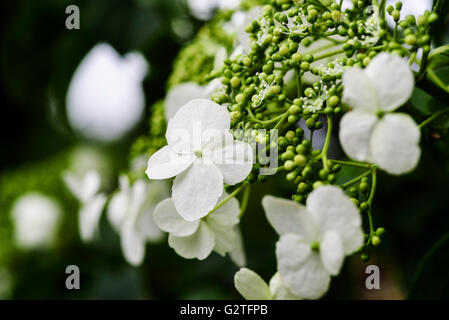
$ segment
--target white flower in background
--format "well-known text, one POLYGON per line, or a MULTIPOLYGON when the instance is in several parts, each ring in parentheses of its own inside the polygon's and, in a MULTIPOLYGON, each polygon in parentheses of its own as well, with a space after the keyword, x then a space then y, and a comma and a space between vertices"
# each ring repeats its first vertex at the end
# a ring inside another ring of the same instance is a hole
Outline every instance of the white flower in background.
POLYGON ((60 225, 62 212, 59 203, 49 197, 37 192, 31 192, 22 196, 15 201, 12 207, 11 214, 14 226, 14 235, 16 243, 19 247, 26 249, 43 248, 47 248, 53 245, 60 225))
POLYGON ((276 243, 276 254, 280 276, 285 284, 294 295, 308 299, 316 299, 322 296, 328 289, 331 275, 337 275, 343 263, 344 257, 356 251, 363 244, 363 232, 361 226, 361 218, 358 210, 352 202, 343 192, 340 188, 333 186, 323 186, 313 191, 308 197, 306 207, 289 200, 268 196, 264 197, 262 203, 266 213, 267 219, 280 236, 280 240, 276 243))
POLYGON ((214 79, 208 84, 203 86, 198 84, 194 82, 188 82, 182 83, 174 87, 168 92, 165 100, 165 104, 164 108, 165 112, 165 116, 167 120, 173 118, 180 108, 192 100, 199 99, 211 99, 215 92, 223 86, 221 80, 222 79, 214 79))
POLYGON ((89 138, 107 142, 114 141, 120 138, 135 126, 143 115, 145 100, 142 83, 148 69, 148 65, 141 53, 129 53, 122 57, 108 44, 101 43, 97 45, 87 54, 78 67, 71 81, 68 91, 66 100, 68 117, 71 125, 76 131, 89 138))
POLYGON ((121 245, 124 256, 131 265, 137 266, 142 264, 145 254, 145 246, 147 242, 154 242, 160 240, 164 234, 155 224, 153 220, 153 212, 156 204, 168 196, 168 187, 166 183, 160 181, 156 181, 149 183, 142 180, 138 180, 131 186, 127 176, 120 176, 120 189, 111 199, 108 207, 107 214, 109 220, 121 237, 121 245))
POLYGON ((264 12, 263 6, 256 6, 245 12, 241 11, 235 12, 232 17, 230 27, 226 28, 231 32, 235 32, 237 36, 236 41, 235 49, 232 56, 236 56, 243 53, 249 53, 251 46, 250 36, 245 30, 247 26, 255 20, 261 18, 264 12))
POLYGON ((193 15, 197 18, 203 20, 208 20, 212 18, 215 10, 219 9, 222 10, 232 10, 237 9, 240 5, 241 0, 186 0, 191 10, 193 15))
POLYGON ((413 119, 409 115, 402 113, 391 113, 405 103, 411 96, 414 86, 414 76, 407 63, 399 57, 388 53, 382 53, 375 57, 365 70, 358 68, 353 68, 346 71, 343 76, 344 91, 342 101, 353 109, 341 119, 339 137, 345 153, 352 158, 361 161, 368 161, 376 164, 388 173, 397 175, 409 172, 415 168, 419 160, 421 151, 419 147, 420 131, 413 119))
POLYGON ((291 292, 285 285, 279 273, 276 273, 271 279, 269 285, 255 272, 246 268, 242 268, 234 275, 234 284, 239 293, 247 300, 300 300, 300 298, 291 293, 291 292))
POLYGON ((63 179, 67 187, 78 200, 80 202, 79 221, 79 227, 80 235, 83 241, 88 242, 92 240, 98 228, 98 226, 103 209, 107 199, 106 195, 98 192, 101 185, 101 179, 99 174, 97 171, 91 170, 81 177, 80 177, 70 172, 63 173, 63 179))
POLYGON ((234 185, 244 180, 251 173, 253 152, 251 146, 244 142, 236 140, 229 131, 231 122, 229 113, 227 109, 209 100, 199 100, 191 101, 182 107, 169 122, 166 134, 168 145, 156 152, 148 161, 148 168, 146 172, 149 178, 157 180, 175 177, 172 189, 172 199, 177 210, 184 219, 190 221, 195 221, 205 216, 213 209, 223 192, 223 183, 234 185))
MULTIPOLYGON (((228 252, 236 264, 240 266, 245 265, 245 258, 240 231, 238 227, 239 219, 239 205, 236 199, 232 198, 218 209, 205 217, 194 221, 186 221, 177 211, 173 200, 170 198, 164 200, 155 207, 154 214, 154 220, 159 228, 169 233, 168 243, 179 255, 187 259, 191 259, 195 258, 203 260, 209 256, 213 250, 223 256, 228 252)), ((228 195, 224 193, 220 200, 225 199, 228 195)))
MULTIPOLYGON (((401 19, 406 19, 404 18, 409 15, 420 16, 425 14, 423 13, 427 10, 431 11, 433 7, 433 0, 415 0, 411 1, 409 0, 407 1, 402 1, 401 19)), ((394 29, 395 23, 392 17, 388 14, 386 14, 386 19, 390 27, 394 29)), ((387 0, 387 6, 390 5, 394 6, 399 1, 395 0, 387 0)))

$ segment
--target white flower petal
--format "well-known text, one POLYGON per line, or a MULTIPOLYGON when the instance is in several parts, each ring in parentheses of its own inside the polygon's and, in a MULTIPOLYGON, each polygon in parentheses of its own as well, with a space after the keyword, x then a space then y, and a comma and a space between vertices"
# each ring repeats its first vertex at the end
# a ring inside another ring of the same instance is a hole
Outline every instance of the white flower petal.
POLYGON ((241 295, 247 300, 272 300, 272 296, 269 288, 265 281, 257 274, 253 271, 249 269, 245 268, 241 268, 234 276, 234 283, 236 288, 241 295))
MULTIPOLYGON (((212 225, 227 226, 233 226, 239 223, 239 216, 240 210, 238 201, 234 198, 232 198, 223 205, 205 218, 208 223, 212 225)), ((217 202, 219 203, 229 197, 229 193, 224 192, 223 193, 217 202)))
POLYGON ((191 259, 196 258, 200 260, 203 260, 209 256, 213 249, 215 244, 215 237, 213 232, 206 223, 200 223, 200 224, 196 232, 189 236, 185 237, 180 237, 174 236, 170 233, 168 240, 169 246, 175 250, 177 254, 187 259, 191 259))
POLYGON ((137 230, 142 236, 146 241, 158 241, 163 237, 164 233, 157 226, 154 221, 153 214, 155 207, 153 206, 147 206, 140 212, 136 222, 136 226, 135 226, 137 230))
POLYGON ((378 94, 378 99, 380 108, 385 111, 392 111, 403 105, 411 97, 414 87, 414 76, 407 62, 398 56, 388 53, 381 53, 374 58, 365 70, 366 75, 370 78, 376 89, 378 94))
POLYGON ((376 115, 364 111, 354 110, 354 111, 346 113, 343 117, 340 123, 339 139, 343 149, 348 156, 359 161, 370 161, 371 157, 370 146, 371 136, 378 119, 376 115))
POLYGON ((224 182, 227 184, 233 185, 242 181, 250 174, 253 164, 253 151, 251 146, 247 143, 237 140, 230 143, 226 143, 223 147, 219 147, 208 152, 205 152, 205 157, 209 157, 222 173, 224 178, 224 182))
POLYGON ((397 114, 388 114, 384 116, 374 130, 371 142, 371 147, 374 161, 381 168, 387 172, 394 175, 398 175, 407 173, 413 170, 417 165, 419 161, 421 152, 419 145, 420 135, 420 130, 414 121, 409 115, 396 113, 397 114))
POLYGON ((251 9, 246 13, 245 18, 242 22, 242 24, 236 26, 237 34, 238 47, 240 47, 242 51, 242 53, 249 52, 250 50, 251 44, 249 35, 245 30, 246 27, 255 20, 262 16, 264 12, 263 6, 256 6, 251 9))
POLYGON ((342 101, 344 103, 350 107, 368 112, 375 113, 379 108, 378 94, 377 93, 376 88, 371 80, 362 69, 355 67, 345 71, 343 75, 343 81, 344 89, 342 101))
POLYGON ((103 209, 107 199, 105 194, 99 194, 92 198, 85 204, 82 207, 79 214, 79 222, 80 234, 83 241, 87 242, 92 240, 97 229, 103 209))
POLYGON ((215 235, 215 242, 214 251, 223 256, 228 252, 235 248, 237 244, 237 236, 235 228, 228 226, 219 225, 213 224, 208 224, 208 225, 215 235))
POLYGON ((84 176, 80 178, 72 173, 68 172, 63 175, 63 179, 67 186, 73 194, 77 197, 80 202, 85 202, 91 198, 97 193, 99 189, 101 184, 101 180, 100 176, 98 172, 94 170, 89 170, 84 176))
POLYGON ((269 283, 269 287, 272 294, 274 300, 299 300, 302 299, 298 297, 293 294, 285 285, 279 273, 277 272, 271 279, 269 283))
POLYGON ((195 146, 198 142, 197 140, 201 139, 201 135, 208 130, 217 131, 229 130, 231 121, 229 113, 225 106, 221 106, 210 100, 202 99, 198 99, 196 100, 192 100, 183 106, 169 122, 166 134, 166 138, 169 145, 173 148, 176 146, 188 145, 195 146))
POLYGON ((222 69, 224 67, 226 58, 227 58, 227 52, 226 48, 220 46, 216 52, 214 59, 214 65, 213 69, 214 71, 218 71, 222 69))
POLYGON ((140 233, 136 231, 132 224, 127 224, 123 229, 121 236, 121 243, 122 251, 126 260, 133 266, 138 266, 142 264, 145 254, 145 241, 140 233))
POLYGON ((290 200, 269 196, 265 196, 262 201, 263 206, 268 220, 279 235, 288 234, 290 233, 295 234, 307 241, 313 241, 316 237, 316 228, 312 219, 304 206, 296 203, 290 200))
POLYGON ((326 270, 332 275, 337 275, 339 272, 343 263, 344 257, 343 245, 339 234, 335 231, 330 230, 325 232, 320 244, 320 249, 321 259, 326 270))
POLYGON ((307 209, 317 225, 320 229, 321 239, 327 231, 332 230, 338 232, 342 241, 345 255, 351 254, 359 248, 363 242, 363 232, 361 226, 361 218, 358 210, 350 199, 344 193, 340 188, 333 186, 323 186, 313 191, 308 197, 306 205, 307 209))
POLYGON ((174 117, 181 107, 188 103, 190 100, 205 98, 204 93, 204 88, 196 83, 192 82, 187 82, 178 85, 172 88, 167 94, 164 106, 166 121, 174 117))
POLYGON ((162 201, 157 205, 154 211, 153 217, 156 224, 161 230, 168 232, 174 235, 180 237, 193 235, 192 234, 199 228, 200 220, 190 222, 183 219, 176 210, 173 200, 170 198, 162 201))
POLYGON ((128 207, 129 203, 129 195, 125 191, 120 191, 115 194, 111 199, 108 206, 107 212, 107 216, 109 221, 116 231, 120 231, 121 228, 125 220, 128 207))
POLYGON ((188 170, 177 176, 173 183, 172 192, 172 197, 177 211, 186 221, 195 221, 205 216, 214 208, 217 203, 218 198, 223 194, 223 177, 219 169, 213 165, 209 165, 204 163, 194 163, 188 170))
POLYGON ((148 167, 146 171, 147 176, 151 179, 166 179, 171 178, 179 174, 188 168, 192 163, 194 159, 193 156, 185 155, 180 155, 172 151, 169 146, 165 146, 159 150, 151 156, 148 162, 148 167))
POLYGON ((285 284, 294 295, 308 299, 319 299, 328 289, 330 281, 330 276, 324 267, 318 254, 311 252, 310 244, 303 242, 301 238, 293 234, 282 235, 276 246, 276 254, 279 272, 285 284))
POLYGON ((238 225, 234 227, 237 236, 237 240, 235 246, 229 253, 231 259, 237 266, 242 267, 246 265, 246 255, 245 253, 243 240, 241 231, 238 225))

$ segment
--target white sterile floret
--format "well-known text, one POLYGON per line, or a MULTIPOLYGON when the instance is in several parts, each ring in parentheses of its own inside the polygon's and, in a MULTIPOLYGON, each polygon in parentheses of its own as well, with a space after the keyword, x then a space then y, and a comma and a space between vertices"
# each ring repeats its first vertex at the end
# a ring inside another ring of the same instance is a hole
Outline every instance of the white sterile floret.
POLYGON ((276 273, 271 279, 269 285, 255 272, 246 268, 242 268, 234 275, 234 284, 239 293, 247 300, 300 300, 300 298, 291 293, 289 289, 285 285, 279 273, 276 273))
POLYGON ((182 83, 172 88, 167 94, 164 105, 165 115, 167 121, 175 116, 179 109, 190 101, 197 99, 210 99, 215 93, 218 89, 223 87, 221 79, 215 79, 206 85, 200 85, 194 82, 188 82, 182 83))
POLYGON ((127 176, 120 176, 120 190, 112 197, 108 207, 107 215, 110 222, 121 236, 121 244, 123 255, 130 264, 136 266, 141 265, 145 256, 145 243, 152 242, 160 240, 164 234, 155 224, 153 218, 154 208, 160 201, 168 196, 168 187, 165 182, 155 181, 149 183, 142 180, 138 180, 131 186, 127 176))
MULTIPOLYGON (((154 221, 159 228, 169 233, 168 243, 179 255, 187 259, 191 259, 196 258, 202 261, 209 256, 212 250, 223 256, 228 253, 236 264, 241 266, 245 264, 245 258, 240 231, 238 227, 239 219, 239 205, 236 199, 232 198, 216 210, 205 217, 194 221, 186 221, 177 211, 173 200, 170 198, 164 200, 157 205, 154 211, 154 221)), ((228 196, 225 192, 219 200, 224 200, 228 196)))
POLYGON ((68 118, 71 125, 76 131, 89 138, 109 142, 117 140, 127 133, 136 125, 143 115, 145 104, 145 99, 142 82, 148 72, 149 66, 142 54, 135 52, 129 53, 122 57, 108 44, 100 43, 89 52, 77 68, 69 87, 66 100, 68 118))
POLYGON ((49 197, 37 192, 30 192, 18 198, 14 203, 11 212, 11 216, 14 223, 14 235, 16 244, 20 247, 26 249, 43 248, 47 248, 53 245, 60 225, 62 212, 59 203, 49 197))
POLYGON ((223 183, 233 185, 242 181, 248 176, 252 168, 253 151, 250 145, 244 142, 236 140, 229 131, 231 122, 229 113, 227 109, 209 100, 200 99, 191 101, 182 107, 169 122, 166 134, 168 145, 160 149, 149 159, 146 173, 150 179, 160 180, 175 177, 172 189, 172 198, 177 211, 186 221, 195 221, 205 216, 213 209, 223 192, 223 183))
POLYGON ((405 104, 411 96, 414 86, 414 76, 407 63, 399 57, 388 53, 382 53, 375 57, 366 69, 354 68, 345 71, 343 75, 344 92, 342 101, 353 109, 341 119, 339 136, 342 147, 348 156, 357 160, 372 162, 390 174, 399 175, 412 171, 418 164, 421 152, 419 145, 420 133, 419 127, 409 115, 402 113, 390 113, 405 104))
POLYGON ((337 275, 343 263, 344 257, 356 251, 363 244, 363 232, 361 226, 361 218, 358 210, 352 202, 343 192, 340 188, 333 186, 323 186, 313 191, 308 197, 306 206, 288 200, 265 195, 262 202, 268 220, 273 227, 280 236, 280 240, 276 243, 276 254, 279 273, 284 283, 294 295, 308 299, 318 299, 328 290, 331 275, 337 275))
POLYGON ((101 179, 99 174, 97 171, 91 170, 81 177, 77 176, 70 172, 63 173, 63 179, 67 187, 80 202, 79 221, 79 228, 81 237, 83 241, 87 242, 92 240, 98 228, 98 226, 103 209, 107 199, 106 195, 102 193, 98 193, 101 185, 101 179))

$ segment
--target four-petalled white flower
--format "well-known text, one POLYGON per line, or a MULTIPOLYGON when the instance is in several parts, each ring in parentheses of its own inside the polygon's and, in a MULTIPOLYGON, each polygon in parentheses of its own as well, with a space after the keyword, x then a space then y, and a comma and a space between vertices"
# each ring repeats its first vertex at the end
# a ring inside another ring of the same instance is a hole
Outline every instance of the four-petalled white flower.
POLYGON ((63 173, 63 180, 68 188, 79 201, 81 205, 79 213, 79 229, 82 240, 88 242, 92 240, 98 228, 98 226, 103 209, 107 199, 106 195, 102 193, 98 193, 101 185, 101 179, 99 173, 95 169, 87 172, 84 176, 80 177, 70 172, 63 173))
POLYGON ((169 122, 166 134, 168 145, 159 150, 149 159, 147 173, 149 179, 168 179, 176 176, 172 189, 172 198, 177 211, 186 221, 195 221, 205 216, 213 209, 223 192, 223 183, 233 185, 242 181, 248 176, 252 168, 253 151, 250 145, 244 142, 236 140, 229 131, 231 122, 229 113, 226 108, 208 100, 199 99, 191 101, 182 107, 169 122))
MULTIPOLYGON (((239 205, 236 199, 232 198, 206 217, 193 221, 187 221, 180 216, 175 207, 174 202, 171 197, 159 203, 154 211, 154 221, 159 228, 169 233, 168 243, 179 255, 187 259, 191 259, 195 258, 202 260, 208 257, 213 250, 223 256, 228 252, 231 258, 237 265, 241 266, 245 264, 245 256, 240 231, 238 227, 239 219, 239 205)), ((228 196, 225 192, 220 200, 224 200, 228 196)))
POLYGON ((353 68, 346 71, 343 76, 344 91, 343 96, 343 102, 354 109, 341 119, 339 134, 341 145, 348 156, 357 160, 372 162, 390 174, 398 175, 410 172, 416 167, 421 153, 419 145, 420 137, 420 130, 414 121, 409 115, 402 113, 391 113, 405 103, 411 96, 414 86, 414 76, 407 63, 399 57, 388 53, 382 53, 375 57, 365 70, 358 68, 353 68))
POLYGON ((331 275, 337 275, 343 263, 344 257, 356 251, 363 244, 363 232, 361 226, 361 217, 356 207, 340 188, 333 186, 324 186, 315 190, 308 196, 306 207, 289 200, 268 196, 264 197, 262 203, 266 213, 267 219, 280 236, 280 240, 276 243, 276 254, 279 272, 285 284, 294 295, 308 299, 318 299, 328 290, 331 275))
POLYGON ((242 268, 234 275, 234 284, 239 293, 247 300, 300 300, 301 298, 294 295, 285 285, 278 271, 271 279, 268 285, 258 274, 251 270, 246 268, 242 268))
POLYGON ((141 265, 145 256, 145 246, 147 242, 154 242, 160 240, 164 234, 155 224, 153 218, 154 209, 157 204, 168 196, 168 187, 164 182, 156 181, 149 183, 142 180, 137 180, 131 187, 128 177, 124 175, 120 177, 120 190, 112 197, 108 207, 107 215, 110 222, 116 230, 121 235, 121 244, 123 255, 130 264, 136 266, 141 265))

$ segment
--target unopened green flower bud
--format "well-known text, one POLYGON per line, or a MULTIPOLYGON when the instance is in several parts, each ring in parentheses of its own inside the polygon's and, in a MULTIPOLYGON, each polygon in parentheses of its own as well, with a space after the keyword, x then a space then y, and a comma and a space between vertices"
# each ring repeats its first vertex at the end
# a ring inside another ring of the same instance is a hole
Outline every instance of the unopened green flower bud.
POLYGON ((239 78, 235 76, 230 80, 231 87, 232 86, 234 88, 238 88, 240 86, 241 82, 240 78, 239 78))
POLYGON ((378 236, 374 235, 371 240, 372 245, 375 246, 379 246, 381 244, 381 240, 378 236))

